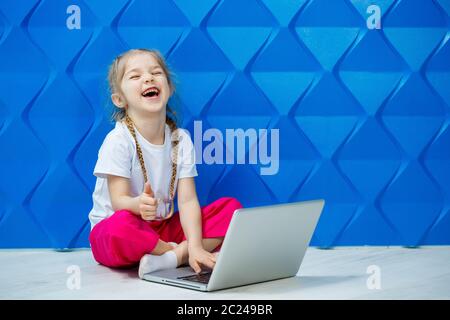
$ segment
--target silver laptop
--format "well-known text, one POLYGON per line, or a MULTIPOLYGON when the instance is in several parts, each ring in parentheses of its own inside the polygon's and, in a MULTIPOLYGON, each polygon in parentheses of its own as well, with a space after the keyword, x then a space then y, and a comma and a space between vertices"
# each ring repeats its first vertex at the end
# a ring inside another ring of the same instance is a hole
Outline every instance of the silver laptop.
POLYGON ((196 274, 190 266, 158 271, 144 275, 144 280, 191 289, 202 291, 211 291, 296 276, 317 224, 324 205, 324 199, 317 200, 239 209, 235 211, 213 270, 203 270, 200 274, 196 274))

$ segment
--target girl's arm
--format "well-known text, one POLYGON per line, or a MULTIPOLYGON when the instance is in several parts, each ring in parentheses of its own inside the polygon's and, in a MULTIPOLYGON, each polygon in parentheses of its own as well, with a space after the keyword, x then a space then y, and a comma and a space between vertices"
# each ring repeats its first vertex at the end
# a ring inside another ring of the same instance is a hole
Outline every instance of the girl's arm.
POLYGON ((180 215, 180 219, 182 227, 188 241, 188 248, 202 248, 202 226, 201 211, 196 192, 194 178, 190 177, 191 178, 183 178, 178 181, 178 207, 180 215))
POLYGON ((133 197, 129 196, 130 192, 130 185, 129 180, 130 179, 118 176, 108 175, 107 178, 112 207, 114 211, 123 210, 128 210, 137 215, 140 215, 139 204, 139 197, 133 197))
POLYGON ((195 188, 194 177, 180 179, 178 185, 178 206, 181 224, 187 240, 188 245, 189 263, 196 273, 201 273, 201 264, 212 269, 215 264, 215 257, 203 248, 202 239, 202 222, 201 209, 198 200, 195 188))

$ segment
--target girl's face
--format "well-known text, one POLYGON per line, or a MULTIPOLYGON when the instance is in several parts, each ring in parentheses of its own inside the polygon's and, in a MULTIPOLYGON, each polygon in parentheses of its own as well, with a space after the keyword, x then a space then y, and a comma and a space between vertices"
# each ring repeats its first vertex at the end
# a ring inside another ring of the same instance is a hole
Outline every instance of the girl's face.
POLYGON ((170 87, 165 73, 152 54, 143 52, 130 56, 126 62, 122 79, 120 83, 121 94, 113 94, 113 101, 119 107, 127 107, 134 112, 140 114, 160 112, 165 112, 165 107, 171 95, 170 87))

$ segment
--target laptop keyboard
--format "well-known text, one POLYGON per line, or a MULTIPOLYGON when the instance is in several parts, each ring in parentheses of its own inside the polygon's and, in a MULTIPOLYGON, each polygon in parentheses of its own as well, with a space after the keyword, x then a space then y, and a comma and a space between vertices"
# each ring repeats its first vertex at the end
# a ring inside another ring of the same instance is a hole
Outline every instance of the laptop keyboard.
POLYGON ((177 278, 179 279, 196 282, 207 284, 209 282, 212 272, 203 272, 205 273, 196 274, 189 276, 185 276, 177 278))

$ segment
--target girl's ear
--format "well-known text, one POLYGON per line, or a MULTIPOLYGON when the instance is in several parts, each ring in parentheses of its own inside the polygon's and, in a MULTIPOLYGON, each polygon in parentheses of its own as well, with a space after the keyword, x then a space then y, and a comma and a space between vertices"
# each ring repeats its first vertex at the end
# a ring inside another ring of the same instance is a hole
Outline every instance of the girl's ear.
POLYGON ((122 98, 120 94, 116 93, 115 93, 111 95, 111 99, 115 106, 119 108, 124 108, 125 106, 124 100, 122 98))

